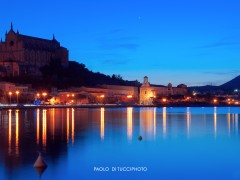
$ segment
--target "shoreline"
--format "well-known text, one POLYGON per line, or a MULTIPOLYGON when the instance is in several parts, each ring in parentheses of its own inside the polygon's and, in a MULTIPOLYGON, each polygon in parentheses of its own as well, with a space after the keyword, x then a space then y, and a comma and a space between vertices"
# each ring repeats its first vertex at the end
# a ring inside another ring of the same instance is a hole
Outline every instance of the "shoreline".
POLYGON ((158 108, 165 107, 240 107, 240 105, 216 104, 204 104, 206 103, 198 104, 194 104, 188 103, 190 104, 175 104, 149 105, 136 105, 126 104, 122 105, 112 104, 91 104, 73 105, 17 105, 4 105, 0 106, 0 110, 9 109, 41 109, 60 108, 104 108, 124 108, 128 107, 139 108, 154 107, 158 108))

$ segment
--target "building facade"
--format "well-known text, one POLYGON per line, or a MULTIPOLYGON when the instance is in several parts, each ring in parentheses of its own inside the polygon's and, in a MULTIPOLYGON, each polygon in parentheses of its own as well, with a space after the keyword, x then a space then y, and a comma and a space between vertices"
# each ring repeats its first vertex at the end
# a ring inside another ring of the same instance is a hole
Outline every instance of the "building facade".
POLYGON ((8 76, 31 75, 41 75, 39 68, 50 63, 52 60, 59 61, 63 66, 67 66, 68 62, 68 50, 65 48, 60 46, 60 43, 55 39, 54 34, 52 40, 50 40, 34 37, 23 35, 18 32, 14 31, 11 23, 11 28, 5 35, 5 42, 1 38, 0 45, 0 76, 8 76))
POLYGON ((54 94, 54 101, 50 103, 53 104, 89 104, 87 103, 94 104, 125 104, 133 104, 138 103, 139 99, 138 98, 138 87, 130 86, 107 85, 100 85, 97 87, 79 87, 71 88, 66 91, 62 91, 54 94))
POLYGON ((154 99, 159 97, 173 95, 186 95, 188 92, 187 86, 183 84, 178 85, 177 87, 173 87, 171 83, 168 84, 168 86, 152 85, 150 85, 147 75, 146 77, 145 75, 144 80, 140 88, 140 92, 139 96, 140 104, 147 105, 152 105, 154 99))

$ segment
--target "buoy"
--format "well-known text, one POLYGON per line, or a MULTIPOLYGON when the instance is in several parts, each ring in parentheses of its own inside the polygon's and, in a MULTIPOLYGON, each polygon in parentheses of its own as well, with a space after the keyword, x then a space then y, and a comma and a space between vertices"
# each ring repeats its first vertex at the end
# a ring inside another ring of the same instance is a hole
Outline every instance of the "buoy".
POLYGON ((40 177, 41 177, 41 176, 46 169, 48 167, 43 167, 45 168, 34 168, 40 177))
POLYGON ((140 142, 142 140, 142 136, 139 136, 138 139, 140 142))
POLYGON ((41 176, 46 169, 47 167, 47 165, 43 159, 40 152, 39 151, 39 155, 33 166, 35 170, 36 170, 40 177, 41 177, 41 176))
POLYGON ((43 159, 40 152, 39 151, 39 155, 33 166, 35 168, 46 168, 47 166, 47 165, 43 159))

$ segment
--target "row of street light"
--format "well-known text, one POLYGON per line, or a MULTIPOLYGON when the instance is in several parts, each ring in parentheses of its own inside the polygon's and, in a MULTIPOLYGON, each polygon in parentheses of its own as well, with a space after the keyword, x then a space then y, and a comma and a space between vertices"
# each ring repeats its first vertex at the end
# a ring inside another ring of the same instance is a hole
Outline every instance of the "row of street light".
MULTIPOLYGON (((44 98, 44 102, 45 100, 45 96, 46 98, 47 94, 46 92, 43 92, 42 95, 44 98)), ((38 99, 39 97, 40 99, 40 95, 42 94, 38 93, 36 94, 38 99)))
MULTIPOLYGON (((8 94, 9 94, 10 100, 10 105, 11 103, 11 97, 13 94, 13 92, 10 91, 8 94)), ((16 93, 17 99, 17 105, 18 103, 18 97, 20 92, 17 90, 15 93, 16 93)))

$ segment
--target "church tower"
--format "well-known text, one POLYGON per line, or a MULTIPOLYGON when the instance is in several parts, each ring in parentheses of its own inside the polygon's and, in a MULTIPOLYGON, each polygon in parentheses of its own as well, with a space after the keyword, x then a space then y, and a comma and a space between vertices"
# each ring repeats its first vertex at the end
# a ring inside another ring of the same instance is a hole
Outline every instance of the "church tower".
POLYGON ((149 87, 150 85, 150 83, 148 81, 148 77, 146 76, 145 75, 144 80, 142 84, 142 87, 149 87))

